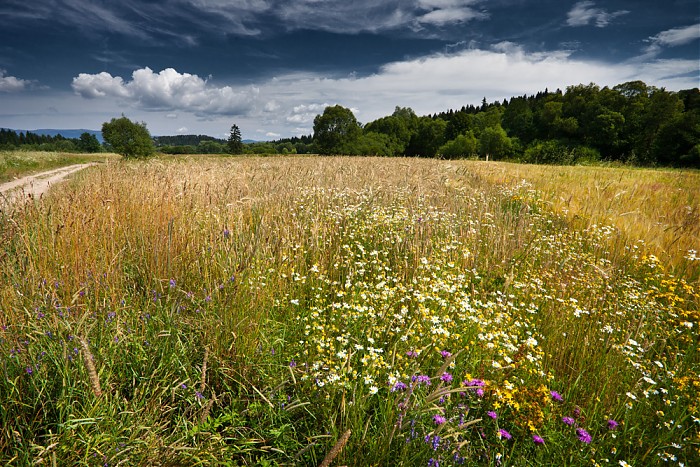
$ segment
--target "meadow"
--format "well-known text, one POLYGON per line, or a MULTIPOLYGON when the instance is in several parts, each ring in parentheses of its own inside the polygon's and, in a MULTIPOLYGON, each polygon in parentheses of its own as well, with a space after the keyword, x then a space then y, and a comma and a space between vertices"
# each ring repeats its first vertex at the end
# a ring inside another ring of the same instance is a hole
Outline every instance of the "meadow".
POLYGON ((109 162, 84 170, 40 200, 0 213, 0 463, 12 465, 389 465, 432 466, 697 465, 700 461, 700 358, 697 345, 700 320, 700 236, 697 219, 700 208, 700 173, 691 171, 531 166, 473 161, 347 157, 196 157, 109 162))

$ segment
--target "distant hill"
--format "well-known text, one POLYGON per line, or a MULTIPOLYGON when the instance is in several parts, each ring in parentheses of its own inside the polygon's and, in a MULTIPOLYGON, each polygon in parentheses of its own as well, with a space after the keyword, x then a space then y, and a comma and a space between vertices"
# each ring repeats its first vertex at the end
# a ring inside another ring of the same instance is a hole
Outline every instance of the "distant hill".
POLYGON ((21 132, 25 133, 28 131, 35 134, 40 135, 52 136, 53 137, 59 134, 64 137, 69 139, 80 138, 81 134, 86 132, 95 135, 99 142, 103 144, 103 139, 101 131, 97 130, 79 129, 46 129, 24 130, 15 130, 14 131, 19 134, 21 132))

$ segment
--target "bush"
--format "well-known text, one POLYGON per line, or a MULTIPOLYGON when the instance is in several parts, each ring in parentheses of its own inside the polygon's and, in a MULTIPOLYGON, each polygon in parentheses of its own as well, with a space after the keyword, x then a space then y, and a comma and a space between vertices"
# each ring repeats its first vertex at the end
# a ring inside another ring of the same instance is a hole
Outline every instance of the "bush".
POLYGON ((460 158, 472 156, 478 152, 478 142, 471 131, 466 134, 458 135, 456 138, 446 143, 438 149, 438 154, 448 159, 460 158))

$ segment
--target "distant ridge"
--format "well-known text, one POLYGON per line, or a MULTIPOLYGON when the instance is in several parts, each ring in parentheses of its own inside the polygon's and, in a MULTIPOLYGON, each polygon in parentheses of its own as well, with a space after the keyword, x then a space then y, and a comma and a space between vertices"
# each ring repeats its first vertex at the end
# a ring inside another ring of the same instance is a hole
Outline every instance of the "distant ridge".
POLYGON ((80 138, 80 135, 86 132, 90 134, 95 135, 99 142, 103 143, 102 133, 98 130, 78 129, 41 129, 27 130, 9 129, 14 131, 19 134, 20 132, 25 133, 30 132, 39 135, 44 135, 53 137, 59 134, 64 137, 69 139, 73 139, 80 138))

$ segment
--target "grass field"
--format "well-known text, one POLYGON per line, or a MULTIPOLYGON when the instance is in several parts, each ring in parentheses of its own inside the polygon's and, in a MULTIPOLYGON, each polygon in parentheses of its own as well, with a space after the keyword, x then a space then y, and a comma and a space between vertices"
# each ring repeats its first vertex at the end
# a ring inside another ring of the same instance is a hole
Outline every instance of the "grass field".
POLYGON ((696 465, 700 460, 700 358, 697 351, 700 314, 698 213, 700 194, 697 172, 547 167, 467 161, 327 157, 215 158, 196 157, 108 163, 82 171, 41 201, 0 217, 0 361, 0 463, 66 465, 657 465, 696 465))

